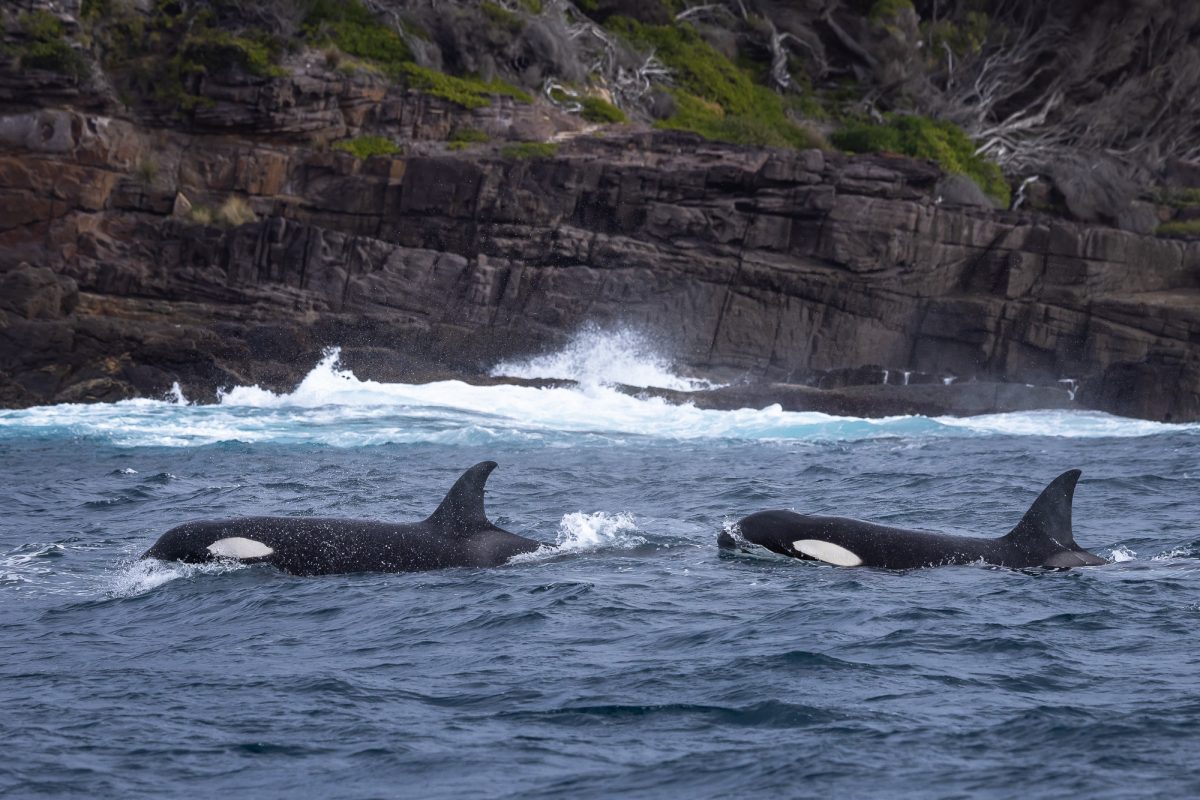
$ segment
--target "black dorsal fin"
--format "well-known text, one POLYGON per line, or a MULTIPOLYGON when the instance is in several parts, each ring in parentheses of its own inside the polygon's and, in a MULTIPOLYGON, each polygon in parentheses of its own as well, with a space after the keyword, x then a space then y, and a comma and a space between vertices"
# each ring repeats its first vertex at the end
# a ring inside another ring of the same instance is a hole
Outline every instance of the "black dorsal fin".
POLYGON ((1037 498, 1018 524, 1004 539, 1027 548, 1052 544, 1064 550, 1076 549, 1072 529, 1072 503, 1074 490, 1081 473, 1077 468, 1065 472, 1050 483, 1037 498))
POLYGON ((493 461, 484 461, 466 470, 451 488, 437 509, 427 520, 430 524, 436 525, 449 535, 466 534, 491 525, 486 515, 484 504, 484 491, 486 482, 490 474, 498 465, 493 461))

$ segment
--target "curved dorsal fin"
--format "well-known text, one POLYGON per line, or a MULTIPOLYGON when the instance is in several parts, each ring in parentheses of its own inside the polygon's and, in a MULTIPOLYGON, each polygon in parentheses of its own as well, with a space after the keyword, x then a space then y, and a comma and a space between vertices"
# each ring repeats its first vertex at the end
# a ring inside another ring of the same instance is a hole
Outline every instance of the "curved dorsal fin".
POLYGON ((1052 481, 1038 497, 1015 528, 1003 538, 1016 544, 1033 545, 1052 543, 1062 549, 1076 549, 1072 529, 1072 503, 1074 490, 1081 473, 1077 468, 1064 473, 1052 481))
POLYGON ((491 525, 487 518, 484 506, 484 488, 489 475, 498 465, 493 461, 484 461, 466 470, 451 488, 435 512, 428 518, 427 522, 436 525, 449 535, 466 534, 491 525))

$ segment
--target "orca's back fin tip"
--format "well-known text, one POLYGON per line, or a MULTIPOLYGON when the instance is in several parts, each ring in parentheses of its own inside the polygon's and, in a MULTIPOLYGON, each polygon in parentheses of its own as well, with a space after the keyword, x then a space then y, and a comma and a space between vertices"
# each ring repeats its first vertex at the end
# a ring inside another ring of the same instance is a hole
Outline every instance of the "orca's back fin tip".
POLYGON ((1073 494, 1077 483, 1082 473, 1080 469, 1070 469, 1050 482, 1030 507, 1022 519, 1006 538, 1017 542, 1038 543, 1049 541, 1066 550, 1075 548, 1072 529, 1072 514, 1073 494))
POLYGON ((451 533, 466 533, 491 524, 486 515, 484 504, 484 493, 486 482, 490 474, 499 465, 494 461, 483 461, 466 470, 453 485, 435 512, 429 517, 428 521, 439 525, 451 533))

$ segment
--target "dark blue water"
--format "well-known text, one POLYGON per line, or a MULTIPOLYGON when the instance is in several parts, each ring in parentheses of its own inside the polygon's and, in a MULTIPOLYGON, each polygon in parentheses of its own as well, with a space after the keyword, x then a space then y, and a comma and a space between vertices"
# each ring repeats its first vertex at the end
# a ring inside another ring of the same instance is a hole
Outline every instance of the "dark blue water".
POLYGON ((228 792, 263 797, 661 796, 1046 797, 1183 796, 1200 791, 1194 753, 1200 718, 1198 510, 1200 437, 1181 433, 1126 439, 1058 439, 1046 437, 892 438, 854 442, 637 441, 577 447, 397 445, 361 447, 223 444, 187 448, 127 447, 70 438, 11 438, 2 444, 0 662, 0 786, 17 796, 194 797, 228 792), (572 552, 496 569, 294 578, 265 567, 147 570, 130 563, 164 529, 189 518, 250 513, 318 514, 409 519, 425 516, 462 468, 486 457, 502 462, 489 487, 489 510, 498 524, 549 543, 565 536, 572 552), (992 536, 1012 526, 1046 481, 1072 465, 1086 470, 1076 496, 1076 539, 1096 552, 1133 551, 1137 558, 1092 570, 1050 572, 958 567, 900 573, 718 555, 713 539, 726 520, 757 509, 783 505, 992 536), (590 542, 562 530, 564 513, 603 512, 590 542), (636 531, 615 518, 632 514, 636 531))

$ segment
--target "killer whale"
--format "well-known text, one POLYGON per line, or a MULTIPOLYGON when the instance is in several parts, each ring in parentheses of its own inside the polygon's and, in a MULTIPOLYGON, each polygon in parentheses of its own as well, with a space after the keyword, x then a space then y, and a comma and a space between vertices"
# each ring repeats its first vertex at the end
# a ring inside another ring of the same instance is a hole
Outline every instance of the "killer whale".
MULTIPOLYGON (((866 566, 901 569, 981 562, 1010 568, 1094 566, 1107 563, 1104 559, 1078 547, 1072 532, 1072 505, 1074 489, 1082 472, 1070 469, 1048 485, 1009 534, 994 539, 959 536, 887 526, 850 518, 805 515, 783 510, 764 511, 746 516, 735 526, 741 539, 780 554, 842 566, 866 566)), ((725 550, 742 549, 736 537, 723 531, 718 538, 718 545, 725 550)))
POLYGON ((297 576, 356 572, 411 572, 453 567, 499 566, 516 554, 531 552, 542 546, 536 541, 502 530, 491 523, 484 509, 484 489, 488 477, 498 464, 486 460, 464 471, 432 515, 420 522, 401 524, 343 519, 290 517, 253 517, 216 521, 192 521, 166 531, 141 558, 200 563, 230 558, 247 563, 266 563, 297 576))

